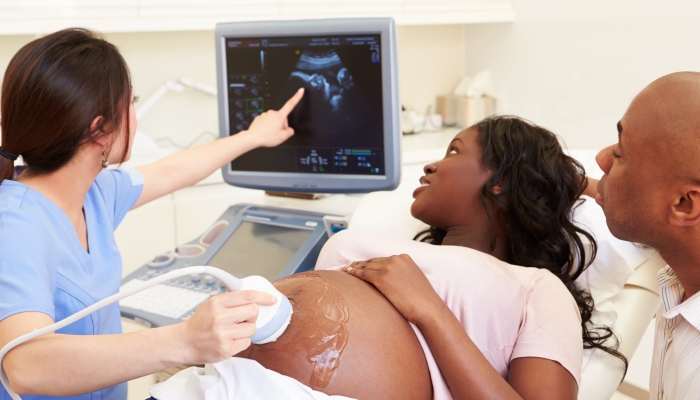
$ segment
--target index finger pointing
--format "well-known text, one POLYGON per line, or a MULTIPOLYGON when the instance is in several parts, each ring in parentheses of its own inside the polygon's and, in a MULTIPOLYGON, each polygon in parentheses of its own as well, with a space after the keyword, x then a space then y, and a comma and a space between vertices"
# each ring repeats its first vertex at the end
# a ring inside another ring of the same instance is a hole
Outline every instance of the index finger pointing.
POLYGON ((286 116, 291 112, 300 101, 303 97, 304 93, 304 88, 300 88, 282 107, 279 112, 286 116))

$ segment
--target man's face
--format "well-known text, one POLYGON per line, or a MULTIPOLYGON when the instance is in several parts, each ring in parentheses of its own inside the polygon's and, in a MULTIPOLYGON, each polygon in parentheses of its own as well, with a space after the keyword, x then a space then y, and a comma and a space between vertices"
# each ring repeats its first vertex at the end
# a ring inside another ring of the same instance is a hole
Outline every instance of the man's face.
POLYGON ((596 157, 597 162, 605 174, 598 185, 599 194, 596 201, 603 209, 606 216, 608 227, 615 237, 624 240, 638 242, 653 246, 660 233, 659 228, 664 223, 663 202, 663 170, 664 166, 659 157, 660 150, 656 144, 663 135, 658 130, 653 111, 656 99, 643 91, 632 103, 617 126, 619 137, 618 143, 602 150, 596 157))

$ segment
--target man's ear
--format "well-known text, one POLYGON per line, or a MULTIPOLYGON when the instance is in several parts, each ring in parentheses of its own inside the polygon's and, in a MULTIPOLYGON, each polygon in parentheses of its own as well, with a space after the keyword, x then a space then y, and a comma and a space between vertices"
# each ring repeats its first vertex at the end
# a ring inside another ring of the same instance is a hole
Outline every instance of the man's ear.
POLYGON ((685 185, 681 194, 681 196, 676 198, 671 209, 670 224, 677 226, 692 226, 700 223, 700 186, 694 185, 685 185))

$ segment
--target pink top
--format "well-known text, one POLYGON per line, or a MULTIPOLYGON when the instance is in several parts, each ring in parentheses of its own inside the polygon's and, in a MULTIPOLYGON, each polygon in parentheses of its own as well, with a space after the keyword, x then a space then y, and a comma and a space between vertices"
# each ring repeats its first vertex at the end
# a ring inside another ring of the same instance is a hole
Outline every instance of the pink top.
MULTIPOLYGON (((348 262, 408 253, 422 270, 436 291, 455 315, 471 339, 501 376, 507 378, 510 361, 520 357, 535 357, 548 359, 558 362, 570 372, 579 384, 583 347, 579 311, 573 298, 560 280, 547 270, 510 265, 480 251, 458 246, 438 246, 409 240, 381 232, 352 229, 335 234, 323 248, 316 264, 316 269, 339 269, 348 262)), ((451 399, 452 397, 428 346, 419 329, 413 326, 423 348, 429 366, 435 399, 451 399)))

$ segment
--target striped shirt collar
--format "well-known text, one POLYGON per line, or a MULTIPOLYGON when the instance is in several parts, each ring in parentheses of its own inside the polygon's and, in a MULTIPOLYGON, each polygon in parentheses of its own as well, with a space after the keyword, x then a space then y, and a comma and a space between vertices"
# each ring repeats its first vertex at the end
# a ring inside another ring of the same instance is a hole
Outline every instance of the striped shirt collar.
POLYGON ((681 303, 684 291, 674 271, 668 265, 660 270, 657 275, 657 280, 661 288, 661 297, 664 310, 663 317, 667 319, 672 319, 678 315, 682 315, 686 321, 700 331, 700 291, 681 303), (677 286, 676 290, 671 290, 673 286, 677 286))

